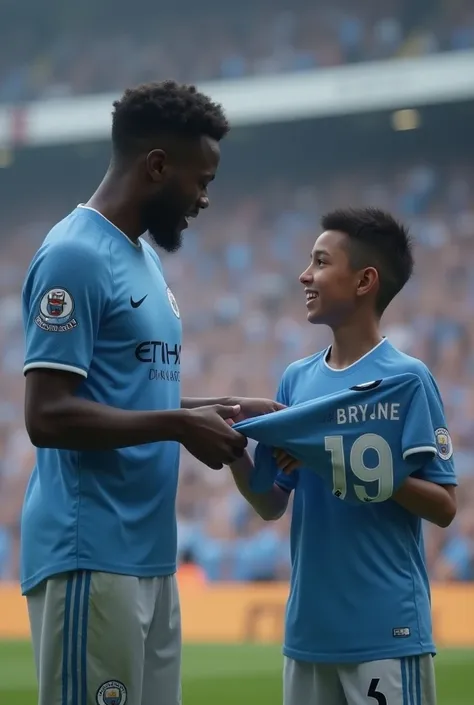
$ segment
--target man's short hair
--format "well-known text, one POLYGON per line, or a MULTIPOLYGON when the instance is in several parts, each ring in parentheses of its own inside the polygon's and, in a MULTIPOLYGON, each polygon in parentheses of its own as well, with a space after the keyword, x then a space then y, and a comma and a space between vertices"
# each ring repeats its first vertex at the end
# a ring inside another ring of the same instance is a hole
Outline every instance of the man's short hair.
POLYGON ((160 135, 168 135, 192 139, 207 136, 219 142, 228 132, 230 127, 222 107, 200 92, 192 85, 182 85, 170 80, 162 82, 145 84, 126 90, 121 98, 113 103, 112 138, 114 153, 123 156, 128 156, 151 144, 151 140, 160 135))

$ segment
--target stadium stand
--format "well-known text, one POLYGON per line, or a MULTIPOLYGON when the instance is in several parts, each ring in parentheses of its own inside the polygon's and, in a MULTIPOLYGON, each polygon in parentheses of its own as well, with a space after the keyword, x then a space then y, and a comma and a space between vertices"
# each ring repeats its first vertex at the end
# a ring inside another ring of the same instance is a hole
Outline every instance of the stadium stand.
MULTIPOLYGON (((304 184, 271 183, 270 176, 259 192, 230 192, 222 197, 186 236, 183 256, 164 258, 168 279, 180 303, 186 335, 183 356, 183 385, 188 395, 221 394, 237 390, 243 394, 273 395, 281 370, 290 361, 323 347, 327 340, 325 330, 306 325, 303 297, 297 279, 315 239, 320 212, 341 202, 376 203, 392 210, 410 223, 417 242, 417 273, 413 282, 389 310, 385 330, 395 344, 428 362, 438 380, 445 400, 457 454, 457 467, 461 478, 460 509, 456 523, 446 532, 429 527, 427 541, 431 574, 438 579, 474 580, 474 525, 472 518, 474 479, 471 462, 474 439, 474 391, 469 383, 473 370, 474 331, 471 322, 474 287, 474 176, 471 165, 454 160, 408 163, 382 177, 378 169, 352 169, 349 173, 304 184)), ((17 579, 18 516, 25 484, 32 465, 32 451, 22 426, 23 381, 21 371, 23 355, 19 294, 26 265, 49 225, 72 205, 57 181, 56 201, 40 203, 8 222, 8 207, 2 218, 3 239, 0 252, 0 490, 0 567, 3 578, 17 579)), ((225 472, 211 473, 183 453, 178 513, 181 552, 193 555, 210 581, 279 579, 288 575, 288 520, 266 526, 248 510, 225 472)))
POLYGON ((289 2, 263 0, 258 3, 246 1, 237 5, 208 2, 209 12, 202 12, 202 7, 184 3, 187 22, 175 13, 174 5, 168 8, 143 0, 131 4, 106 0, 98 5, 88 2, 58 12, 55 2, 47 0, 40 5, 28 4, 28 23, 14 6, 5 16, 0 32, 2 55, 0 59, 0 103, 121 90, 124 85, 170 77, 190 81, 236 79, 250 75, 285 73, 395 57, 422 56, 444 51, 474 48, 474 10, 469 0, 425 0, 415 3, 404 0, 363 0, 355 6, 346 0, 329 3, 289 2))

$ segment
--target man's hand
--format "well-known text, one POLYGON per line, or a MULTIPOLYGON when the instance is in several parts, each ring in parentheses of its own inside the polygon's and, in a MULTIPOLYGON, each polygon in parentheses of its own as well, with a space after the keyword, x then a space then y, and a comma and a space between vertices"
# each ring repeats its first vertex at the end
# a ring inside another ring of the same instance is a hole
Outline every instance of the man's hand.
POLYGON ((286 408, 284 405, 270 399, 258 398, 232 397, 231 400, 232 405, 240 405, 240 413, 232 420, 236 422, 263 415, 275 412, 286 408))
POLYGON ((241 412, 240 405, 212 405, 185 411, 183 431, 179 440, 193 456, 211 468, 217 470, 222 468, 224 464, 228 465, 243 455, 247 442, 245 437, 231 428, 232 422, 236 420, 241 412))
POLYGON ((286 474, 291 474, 292 472, 300 467, 301 463, 288 454, 284 450, 278 449, 274 449, 273 456, 280 471, 284 472, 286 474))

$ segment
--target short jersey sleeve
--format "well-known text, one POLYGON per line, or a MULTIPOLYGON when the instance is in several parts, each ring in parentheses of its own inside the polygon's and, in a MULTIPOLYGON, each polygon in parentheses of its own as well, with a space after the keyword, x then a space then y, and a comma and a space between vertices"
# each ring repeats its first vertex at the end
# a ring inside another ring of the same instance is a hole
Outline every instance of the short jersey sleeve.
POLYGON ((436 445, 432 419, 426 393, 423 385, 420 381, 414 389, 405 418, 402 436, 402 450, 403 460, 421 466, 433 458, 436 454, 436 445))
POLYGON ((45 245, 38 252, 29 269, 23 289, 23 315, 26 343, 24 373, 37 367, 69 371, 87 377, 102 316, 111 297, 111 285, 110 262, 104 256, 81 244, 68 242, 45 245))
MULTIPOLYGON (((296 487, 298 476, 298 470, 288 475, 280 471, 273 456, 273 448, 259 442, 256 447, 254 459, 254 469, 250 479, 250 486, 253 491, 258 493, 262 493, 270 491, 274 483, 289 493, 296 487)), ((280 403, 288 406, 290 402, 287 386, 287 375, 283 374, 276 396, 276 400, 280 403)))
POLYGON ((426 368, 420 376, 426 395, 432 426, 436 450, 436 454, 414 473, 416 477, 439 484, 453 485, 457 484, 453 454, 453 446, 446 419, 443 404, 440 393, 435 381, 426 368))

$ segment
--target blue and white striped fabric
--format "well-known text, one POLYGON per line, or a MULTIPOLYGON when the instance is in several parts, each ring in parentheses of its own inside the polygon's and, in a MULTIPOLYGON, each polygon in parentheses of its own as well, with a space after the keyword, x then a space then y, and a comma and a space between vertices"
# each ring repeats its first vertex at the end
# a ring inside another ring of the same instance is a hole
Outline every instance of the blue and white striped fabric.
POLYGON ((416 657, 408 657, 400 659, 401 665, 402 686, 403 700, 403 705, 423 705, 422 701, 421 678, 420 657, 414 656, 416 657))
POLYGON ((63 632, 62 692, 62 705, 87 705, 87 646, 89 611, 89 601, 91 581, 91 571, 79 571, 71 574, 67 581, 66 590, 63 632))

